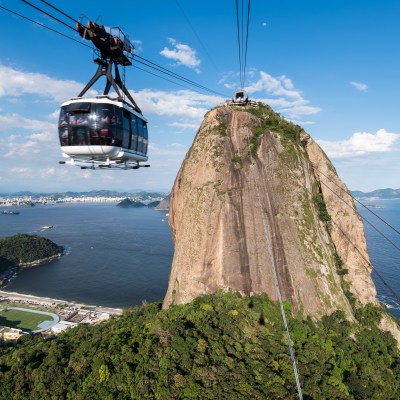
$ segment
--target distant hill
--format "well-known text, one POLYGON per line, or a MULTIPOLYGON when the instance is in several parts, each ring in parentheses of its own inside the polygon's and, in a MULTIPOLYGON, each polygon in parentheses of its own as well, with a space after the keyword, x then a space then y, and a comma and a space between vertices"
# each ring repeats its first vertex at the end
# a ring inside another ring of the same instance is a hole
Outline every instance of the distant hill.
POLYGON ((159 204, 156 208, 156 210, 169 210, 170 206, 170 194, 164 198, 159 204))
POLYGON ((128 198, 126 198, 118 203, 117 206, 117 207, 126 208, 140 208, 145 207, 147 206, 143 203, 138 201, 134 201, 128 198))
POLYGON ((400 189, 395 189, 388 188, 384 189, 378 189, 370 192, 354 191, 351 192, 354 197, 359 198, 371 198, 371 197, 383 199, 391 199, 400 198, 400 189))
POLYGON ((108 197, 133 197, 142 199, 143 201, 152 199, 156 197, 163 198, 166 196, 166 192, 158 192, 144 191, 142 190, 138 191, 122 192, 111 190, 91 190, 93 191, 81 192, 70 191, 64 192, 39 192, 23 191, 12 193, 0 193, 0 196, 16 196, 20 197, 25 196, 30 196, 34 198, 44 196, 51 196, 55 198, 73 197, 82 196, 97 197, 95 196, 108 197))

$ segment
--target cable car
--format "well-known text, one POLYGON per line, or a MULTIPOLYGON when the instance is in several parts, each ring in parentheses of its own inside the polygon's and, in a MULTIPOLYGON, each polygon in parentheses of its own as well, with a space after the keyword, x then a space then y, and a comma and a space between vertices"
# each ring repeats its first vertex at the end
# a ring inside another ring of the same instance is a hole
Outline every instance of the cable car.
POLYGON ((252 100, 250 100, 245 90, 241 90, 235 91, 233 96, 232 99, 227 101, 227 104, 232 104, 236 106, 245 106, 249 105, 254 107, 258 106, 256 102, 252 100))
POLYGON ((246 105, 248 102, 249 101, 247 93, 243 90, 240 90, 235 92, 233 98, 232 97, 232 102, 237 105, 246 105))
POLYGON ((147 121, 121 79, 118 66, 130 66, 133 55, 133 46, 119 28, 106 28, 93 22, 89 21, 87 27, 77 23, 77 30, 84 39, 91 40, 96 47, 98 57, 94 61, 98 66, 96 73, 78 96, 63 103, 60 109, 58 129, 60 143, 63 156, 70 159, 66 161, 60 161, 61 164, 79 165, 82 169, 108 168, 135 169, 142 167, 150 167, 139 163, 147 161, 148 139, 147 121), (102 94, 93 98, 83 98, 84 95, 102 75, 106 77, 106 85, 102 94), (112 87, 115 91, 116 97, 110 97, 109 92, 112 87))
POLYGON ((93 167, 113 167, 132 168, 139 167, 139 162, 144 162, 148 160, 147 154, 148 144, 147 120, 127 103, 102 95, 95 98, 87 99, 79 97, 63 103, 60 110, 58 129, 61 149, 65 157, 71 157, 70 164, 82 166, 89 164, 93 167))

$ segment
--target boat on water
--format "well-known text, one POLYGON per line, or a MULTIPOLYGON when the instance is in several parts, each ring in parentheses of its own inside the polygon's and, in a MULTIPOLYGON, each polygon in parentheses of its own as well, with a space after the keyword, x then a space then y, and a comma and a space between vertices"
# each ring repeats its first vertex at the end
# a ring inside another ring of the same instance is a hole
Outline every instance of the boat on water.
POLYGON ((47 226, 42 226, 41 229, 44 230, 51 229, 55 226, 51 225, 45 225, 47 226))
POLYGON ((5 210, 1 211, 1 214, 6 215, 16 215, 20 214, 20 212, 11 210, 5 210))

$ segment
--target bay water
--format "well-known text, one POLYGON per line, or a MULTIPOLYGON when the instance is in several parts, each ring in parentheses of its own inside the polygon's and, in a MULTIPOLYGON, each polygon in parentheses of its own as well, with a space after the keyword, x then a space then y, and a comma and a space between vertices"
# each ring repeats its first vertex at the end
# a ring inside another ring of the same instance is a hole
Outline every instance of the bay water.
POLYGON ((14 208, 19 211, 20 215, 0 215, 0 237, 10 236, 20 233, 39 234, 64 247, 66 251, 66 255, 53 262, 20 270, 15 278, 6 286, 4 290, 89 304, 113 307, 130 307, 141 303, 162 300, 166 292, 173 253, 173 243, 165 212, 147 208, 124 208, 116 207, 116 203, 60 203, 62 204, 14 208), (42 230, 41 227, 53 225, 51 229, 42 230))
MULTIPOLYGON (((50 263, 20 270, 16 278, 9 283, 5 290, 78 302, 87 304, 128 308, 142 303, 162 300, 166 292, 174 249, 167 217, 164 211, 145 208, 118 208, 115 203, 63 203, 52 205, 40 205, 33 207, 19 207, 20 215, 0 215, 0 237, 12 236, 18 233, 39 234, 52 240, 66 249, 66 256, 50 263), (51 229, 40 229, 51 225, 51 229)), ((367 243, 372 264, 394 290, 400 294, 400 235, 374 216, 371 211, 400 231, 400 200, 376 200, 367 202, 379 208, 365 208, 359 205, 359 213, 369 222, 364 222, 367 243)), ((400 318, 400 303, 373 272, 372 276, 377 288, 379 300, 386 304, 390 312, 400 318)))

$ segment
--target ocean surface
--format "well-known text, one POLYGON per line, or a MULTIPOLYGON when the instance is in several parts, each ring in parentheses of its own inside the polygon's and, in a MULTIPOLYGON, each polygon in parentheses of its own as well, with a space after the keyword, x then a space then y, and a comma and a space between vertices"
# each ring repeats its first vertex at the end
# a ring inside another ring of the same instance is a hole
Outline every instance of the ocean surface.
POLYGON ((162 300, 166 292, 173 253, 173 243, 165 212, 144 208, 118 208, 115 203, 60 203, 62 204, 12 208, 21 212, 19 215, 0 215, 0 237, 10 236, 19 233, 39 234, 66 248, 66 255, 51 263, 20 270, 16 278, 7 285, 4 290, 96 305, 115 307, 131 307, 146 301, 150 302, 162 300), (41 230, 42 226, 54 225, 53 229, 41 230))
MULTIPOLYGON (((383 208, 365 208, 358 204, 358 209, 364 220, 364 228, 371 262, 375 269, 382 277, 387 284, 400 296, 400 234, 394 230, 400 231, 400 200, 362 200, 362 204, 367 205, 373 205, 383 208), (391 228, 378 218, 382 219, 395 229, 391 228)), ((372 277, 377 289, 378 295, 378 299, 386 305, 389 311, 398 318, 400 318, 400 302, 390 291, 374 272, 372 277)))
MULTIPOLYGON (((0 215, 0 237, 10 236, 19 233, 39 234, 52 240, 66 249, 67 255, 51 263, 21 270, 15 279, 8 284, 5 290, 95 305, 129 308, 145 301, 149 302, 162 300, 166 292, 174 249, 168 222, 164 212, 152 209, 118 208, 115 203, 80 203, 76 204, 64 203, 60 204, 18 208, 20 215, 0 215), (41 230, 45 225, 53 225, 53 229, 41 230)), ((371 211, 400 231, 400 200, 375 200, 362 203, 382 207, 366 209, 359 205, 360 214, 369 221, 364 223, 370 257, 374 267, 394 290, 400 294, 400 235, 391 229, 370 212, 371 211), (386 240, 376 229, 388 238, 386 240)), ((390 312, 400 318, 400 303, 374 273, 373 279, 377 287, 379 299, 386 304, 390 312)))

